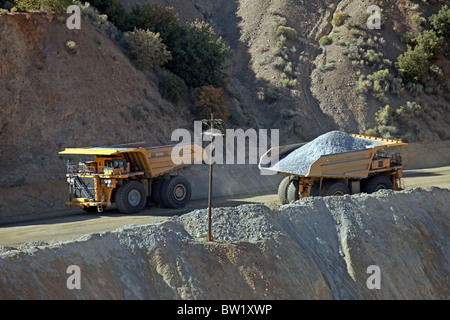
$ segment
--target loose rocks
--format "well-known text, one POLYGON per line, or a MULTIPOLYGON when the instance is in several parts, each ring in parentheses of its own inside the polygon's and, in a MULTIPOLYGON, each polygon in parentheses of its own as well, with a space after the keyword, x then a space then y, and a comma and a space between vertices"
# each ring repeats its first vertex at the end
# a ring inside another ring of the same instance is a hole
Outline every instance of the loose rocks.
POLYGON ((340 197, 309 197, 284 206, 270 208, 259 203, 229 208, 214 208, 212 216, 212 242, 206 242, 207 210, 199 210, 163 221, 142 226, 128 226, 112 231, 84 236, 76 240, 47 243, 34 242, 17 248, 0 248, 0 299, 258 299, 448 299, 450 295, 448 283, 450 248, 449 224, 450 190, 432 187, 424 189, 414 188, 399 192, 388 190, 371 194, 348 195, 340 197), (68 289, 67 282, 71 274, 66 271, 70 265, 79 266, 81 289, 68 289), (379 266, 380 276, 380 289, 368 289, 369 266, 379 266))
POLYGON ((299 175, 307 175, 311 164, 321 156, 325 155, 343 153, 367 149, 381 144, 380 142, 352 136, 346 133, 339 131, 332 131, 320 136, 295 150, 275 164, 269 169, 276 171, 284 172, 299 175))

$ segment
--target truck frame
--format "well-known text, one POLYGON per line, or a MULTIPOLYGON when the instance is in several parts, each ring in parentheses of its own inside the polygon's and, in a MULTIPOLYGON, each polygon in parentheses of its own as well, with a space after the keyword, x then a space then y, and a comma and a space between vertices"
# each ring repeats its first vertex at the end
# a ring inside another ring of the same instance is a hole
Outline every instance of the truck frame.
MULTIPOLYGON (((281 203, 285 204, 309 196, 338 196, 363 192, 372 193, 382 189, 391 189, 398 190, 402 188, 402 158, 400 153, 388 154, 386 150, 388 148, 403 146, 407 144, 400 141, 355 134, 351 134, 352 136, 381 142, 381 144, 368 149, 335 154, 323 155, 311 164, 307 175, 299 175, 288 172, 274 171, 286 176, 280 183, 278 189, 278 196, 281 203)), ((261 157, 259 165, 260 170, 275 171, 270 168, 273 164, 268 165, 273 152, 278 153, 279 160, 306 143, 300 143, 292 145, 276 147, 269 150, 261 157)))
MULTIPOLYGON (((94 160, 75 163, 68 162, 66 176, 69 187, 69 201, 65 204, 80 207, 86 211, 95 211, 102 212, 104 208, 115 203, 119 212, 127 214, 140 212, 146 206, 148 198, 161 205, 172 208, 183 208, 189 203, 192 191, 190 183, 183 175, 172 175, 189 164, 176 164, 172 161, 171 154, 175 146, 165 146, 153 147, 145 146, 145 143, 134 143, 125 145, 107 147, 67 148, 58 154, 65 155, 72 155, 91 156, 94 160)), ((182 149, 191 151, 191 162, 185 163, 196 163, 203 158, 203 148, 194 144, 182 149)))

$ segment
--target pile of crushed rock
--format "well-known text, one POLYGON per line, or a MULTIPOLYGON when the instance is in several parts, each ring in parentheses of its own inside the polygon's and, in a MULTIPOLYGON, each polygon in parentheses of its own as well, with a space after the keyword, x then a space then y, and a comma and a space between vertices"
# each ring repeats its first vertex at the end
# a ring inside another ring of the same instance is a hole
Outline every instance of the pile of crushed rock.
POLYGON ((284 206, 252 204, 229 208, 215 208, 213 212, 212 242, 206 242, 207 224, 207 210, 198 210, 160 222, 139 226, 133 225, 98 234, 90 234, 75 240, 46 243, 29 243, 16 248, 0 248, 0 268, 4 276, 0 277, 0 299, 446 299, 450 298, 449 278, 450 270, 449 220, 450 190, 431 187, 425 189, 412 188, 399 192, 385 190, 371 195, 363 194, 339 197, 309 197, 284 206), (72 265, 78 266, 80 271, 81 289, 71 289, 66 286, 69 275, 66 269, 72 265), (368 287, 370 274, 368 267, 376 265, 379 269, 379 289, 368 287))
POLYGON ((310 167, 317 159, 324 155, 336 154, 357 151, 367 149, 382 144, 381 142, 353 136, 341 131, 331 131, 320 136, 293 151, 285 157, 281 159, 270 167, 270 170, 290 173, 298 175, 307 175, 310 167))

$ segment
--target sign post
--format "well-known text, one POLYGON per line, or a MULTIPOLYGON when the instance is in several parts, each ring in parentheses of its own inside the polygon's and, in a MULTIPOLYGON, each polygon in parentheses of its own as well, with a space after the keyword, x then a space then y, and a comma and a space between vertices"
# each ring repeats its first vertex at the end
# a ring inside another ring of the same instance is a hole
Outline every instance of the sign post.
POLYGON ((211 119, 209 120, 203 120, 203 123, 208 124, 209 121, 210 125, 210 131, 206 131, 202 133, 205 135, 209 135, 212 136, 211 141, 210 157, 209 184, 208 207, 208 230, 207 241, 212 241, 212 230, 211 232, 212 220, 211 216, 212 214, 212 191, 213 169, 213 163, 212 159, 213 149, 214 137, 217 136, 222 136, 222 134, 220 133, 214 133, 213 131, 214 127, 214 123, 219 124, 223 123, 221 119, 214 119, 212 112, 211 115, 211 119))

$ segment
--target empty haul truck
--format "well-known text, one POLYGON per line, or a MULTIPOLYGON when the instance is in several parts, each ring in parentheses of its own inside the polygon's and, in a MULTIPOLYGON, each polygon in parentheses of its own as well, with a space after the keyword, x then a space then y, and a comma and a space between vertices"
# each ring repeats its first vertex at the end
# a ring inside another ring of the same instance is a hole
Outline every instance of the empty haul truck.
MULTIPOLYGON (((187 164, 176 164, 172 161, 171 154, 174 146, 149 147, 142 143, 137 143, 119 146, 79 148, 67 148, 59 154, 85 158, 90 156, 90 160, 73 163, 68 161, 66 175, 69 188, 69 198, 68 205, 78 206, 87 211, 95 211, 102 212, 104 208, 114 203, 119 211, 126 214, 140 212, 146 205, 148 198, 166 207, 173 208, 183 208, 189 203, 192 190, 189 181, 183 176, 176 174, 187 164)), ((195 163, 202 159, 204 150, 198 145, 193 144, 183 150, 190 150, 191 161, 185 163, 195 163)))

